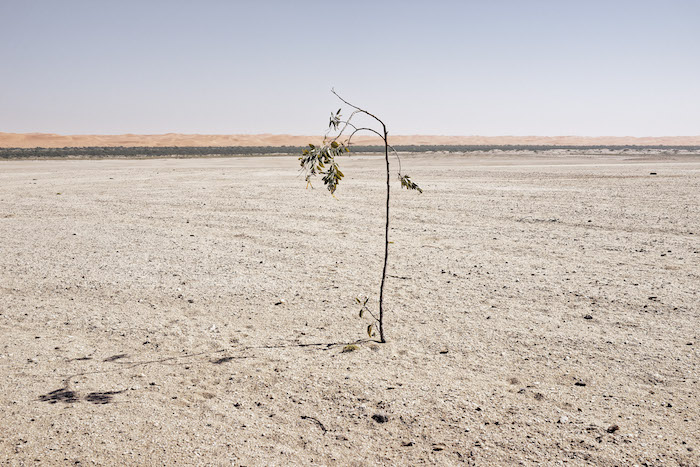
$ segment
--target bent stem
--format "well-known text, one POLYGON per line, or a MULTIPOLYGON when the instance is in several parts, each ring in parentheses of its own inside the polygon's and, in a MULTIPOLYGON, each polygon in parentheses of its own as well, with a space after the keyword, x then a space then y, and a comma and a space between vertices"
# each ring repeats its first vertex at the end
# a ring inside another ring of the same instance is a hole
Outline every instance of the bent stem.
POLYGON ((390 218, 389 214, 390 204, 390 170, 388 150, 388 134, 386 128, 382 122, 384 133, 383 137, 385 144, 386 178, 387 191, 386 192, 386 214, 385 237, 385 242, 384 261, 380 288, 379 307, 379 324, 380 342, 385 343, 386 341, 383 326, 383 295, 387 269, 389 241, 389 222, 390 218))

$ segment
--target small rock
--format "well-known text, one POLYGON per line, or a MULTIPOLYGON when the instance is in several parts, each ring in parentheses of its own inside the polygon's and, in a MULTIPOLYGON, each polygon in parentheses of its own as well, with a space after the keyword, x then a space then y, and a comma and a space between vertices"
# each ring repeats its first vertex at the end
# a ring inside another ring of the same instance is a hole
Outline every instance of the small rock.
POLYGON ((563 416, 559 418, 559 423, 562 424, 568 423, 569 420, 567 416, 563 416))
POLYGON ((442 443, 436 443, 432 445, 432 450, 435 451, 441 451, 445 449, 447 447, 442 443))
POLYGON ((448 353, 448 349, 442 349, 438 352, 441 354, 446 354, 448 353))
POLYGON ((194 299, 188 299, 188 301, 187 299, 188 303, 194 303, 194 299))
POLYGON ((388 422, 388 418, 386 415, 380 414, 375 414, 371 417, 375 422, 380 423, 384 423, 388 422))
POLYGON ((403 442, 402 445, 404 447, 409 447, 414 445, 414 443, 409 441, 410 442, 403 442))
POLYGON ((609 433, 614 433, 620 429, 618 425, 615 424, 610 426, 605 430, 609 433))
POLYGON ((593 316, 589 314, 586 314, 584 317, 584 319, 589 320, 593 319, 593 316))
POLYGON ((586 386, 586 383, 582 381, 578 381, 574 383, 575 386, 579 386, 584 387, 586 386))

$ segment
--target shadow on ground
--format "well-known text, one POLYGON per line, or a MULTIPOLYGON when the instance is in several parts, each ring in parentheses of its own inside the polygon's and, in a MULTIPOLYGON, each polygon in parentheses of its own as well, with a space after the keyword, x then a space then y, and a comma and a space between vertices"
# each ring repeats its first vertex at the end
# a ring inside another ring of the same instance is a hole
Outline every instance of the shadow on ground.
MULTIPOLYGON (((61 403, 70 404, 84 401, 96 404, 108 404, 113 402, 114 396, 123 393, 125 390, 115 391, 91 392, 82 397, 77 391, 70 389, 70 380, 78 376, 121 371, 125 368, 131 368, 153 364, 176 365, 188 365, 192 363, 189 359, 196 357, 205 357, 210 364, 221 365, 234 360, 251 358, 251 355, 225 356, 211 359, 214 354, 219 354, 229 351, 226 349, 196 353, 189 353, 182 355, 153 360, 139 361, 128 361, 129 355, 125 353, 118 354, 105 358, 102 362, 118 365, 118 368, 84 372, 70 375, 64 379, 64 386, 60 388, 38 397, 39 401, 52 404, 61 403)), ((278 349, 300 347, 308 347, 326 350, 347 345, 371 342, 365 339, 356 341, 349 344, 337 342, 329 343, 286 343, 271 345, 245 347, 240 349, 244 351, 258 349, 278 349)), ((70 361, 91 361, 91 357, 84 357, 70 361)))

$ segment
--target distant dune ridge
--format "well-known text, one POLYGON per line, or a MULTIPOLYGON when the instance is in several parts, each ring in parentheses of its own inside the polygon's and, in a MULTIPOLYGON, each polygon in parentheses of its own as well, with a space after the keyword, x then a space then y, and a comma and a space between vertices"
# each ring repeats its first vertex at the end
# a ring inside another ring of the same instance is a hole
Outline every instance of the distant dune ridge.
MULTIPOLYGON (((64 135, 44 133, 0 133, 0 148, 26 148, 39 147, 50 148, 71 147, 148 146, 153 147, 184 146, 302 146, 306 144, 320 141, 323 137, 278 134, 224 135, 212 135, 172 133, 152 135, 125 134, 121 135, 64 135)), ((599 136, 595 137, 573 136, 444 136, 422 135, 390 135, 390 142, 394 145, 544 145, 585 146, 608 145, 631 145, 648 146, 655 145, 678 146, 700 146, 700 136, 635 137, 623 136, 599 136)), ((368 145, 381 144, 381 140, 374 136, 358 136, 353 139, 354 144, 368 145)))

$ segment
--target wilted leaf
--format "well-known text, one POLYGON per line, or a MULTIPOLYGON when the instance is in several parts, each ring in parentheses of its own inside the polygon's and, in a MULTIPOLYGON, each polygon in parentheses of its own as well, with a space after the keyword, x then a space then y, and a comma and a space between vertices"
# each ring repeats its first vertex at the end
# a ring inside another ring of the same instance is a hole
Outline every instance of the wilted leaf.
POLYGON ((373 328, 374 324, 370 324, 367 328, 367 333, 370 338, 372 337, 373 328))

